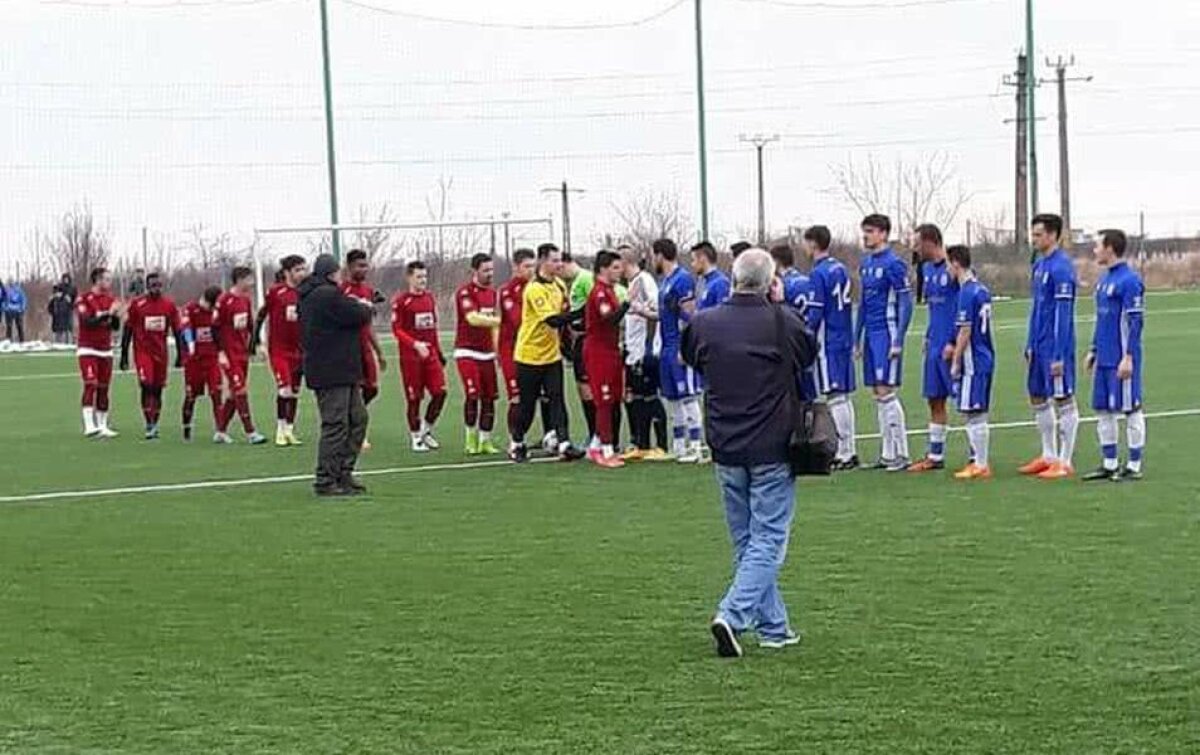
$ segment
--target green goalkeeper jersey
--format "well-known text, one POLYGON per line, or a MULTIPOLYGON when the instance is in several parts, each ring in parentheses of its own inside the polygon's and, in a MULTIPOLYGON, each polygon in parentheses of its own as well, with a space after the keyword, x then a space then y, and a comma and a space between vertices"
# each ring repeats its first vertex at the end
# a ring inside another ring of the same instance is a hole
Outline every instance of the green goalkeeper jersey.
MULTIPOLYGON (((569 294, 570 310, 575 311, 583 309, 594 286, 594 273, 581 268, 572 282, 569 294)), ((619 301, 623 303, 628 297, 627 288, 622 284, 617 284, 615 288, 619 301)))

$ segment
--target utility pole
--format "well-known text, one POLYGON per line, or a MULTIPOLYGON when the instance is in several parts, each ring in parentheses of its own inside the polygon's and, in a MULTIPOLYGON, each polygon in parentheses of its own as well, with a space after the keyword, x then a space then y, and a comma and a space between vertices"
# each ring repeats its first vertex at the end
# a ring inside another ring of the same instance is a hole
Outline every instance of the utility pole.
POLYGON ((768 136, 760 134, 749 136, 743 134, 739 136, 739 142, 752 144, 756 151, 757 177, 758 207, 758 244, 762 246, 766 244, 765 197, 764 184, 764 161, 763 157, 765 145, 780 140, 779 134, 768 136))
POLYGON ((334 227, 331 231, 331 247, 333 255, 341 260, 339 231, 336 227, 339 223, 336 171, 332 93, 329 37, 328 26, 327 0, 319 0, 323 69, 326 142, 331 223, 334 227))
POLYGON ((149 272, 148 255, 148 230, 146 226, 143 226, 141 230, 142 256, 143 269, 149 272))
POLYGON ((503 220, 505 221, 503 225, 505 258, 511 262, 512 258, 510 226, 508 222, 510 216, 510 212, 502 212, 501 215, 503 220))
POLYGON ((1029 123, 1027 128, 1028 140, 1030 195, 1030 207, 1034 215, 1039 212, 1039 188, 1036 131, 1036 92, 1037 80, 1032 71, 1032 63, 1035 59, 1034 36, 1033 0, 1026 0, 1026 54, 1027 66, 1025 85, 1027 89, 1026 114, 1029 123))
POLYGON ((708 180, 707 170, 706 117, 704 86, 703 44, 701 0, 694 0, 695 22, 695 41, 698 129, 699 177, 700 184, 701 240, 709 240, 708 180))
POLYGON ((1058 100, 1059 177, 1060 181, 1061 213, 1063 220, 1065 238, 1071 239, 1069 161, 1067 119, 1066 82, 1071 81, 1091 81, 1093 76, 1086 76, 1066 78, 1066 69, 1074 64, 1074 55, 1067 59, 1060 56, 1056 62, 1046 61, 1047 65, 1055 68, 1058 100))
POLYGON ((561 193, 562 221, 562 242, 563 246, 562 250, 564 254, 569 254, 571 249, 570 208, 569 195, 572 193, 585 193, 585 189, 569 188, 568 183, 564 180, 559 187, 542 189, 543 193, 548 192, 561 193))
POLYGON ((1028 58, 1023 54, 1019 54, 1017 62, 1017 70, 1014 77, 1006 77, 1004 83, 1016 89, 1016 117, 1012 120, 1016 124, 1015 175, 1015 230, 1014 241, 1018 251, 1028 248, 1029 210, 1028 162, 1029 156, 1027 135, 1029 130, 1028 105, 1027 100, 1029 93, 1027 82, 1029 77, 1028 58))

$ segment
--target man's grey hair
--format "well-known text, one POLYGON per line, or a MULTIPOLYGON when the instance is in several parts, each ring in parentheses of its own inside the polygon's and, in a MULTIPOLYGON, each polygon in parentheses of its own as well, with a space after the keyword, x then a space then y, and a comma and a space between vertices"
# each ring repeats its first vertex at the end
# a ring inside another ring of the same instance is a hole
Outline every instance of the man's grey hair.
POLYGON ((775 273, 775 263, 769 253, 760 248, 752 248, 744 252, 735 259, 733 265, 733 275, 734 289, 739 292, 760 294, 764 295, 768 293, 775 273))

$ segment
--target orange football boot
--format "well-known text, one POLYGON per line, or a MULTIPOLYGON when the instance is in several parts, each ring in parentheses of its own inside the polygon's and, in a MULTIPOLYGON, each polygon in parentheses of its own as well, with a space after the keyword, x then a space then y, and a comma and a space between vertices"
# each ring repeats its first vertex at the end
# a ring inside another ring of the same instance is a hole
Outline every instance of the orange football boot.
POLYGON ((992 472, 989 466, 981 466, 971 463, 958 472, 954 475, 955 479, 963 480, 980 479, 992 479, 992 472))
POLYGON ((1039 475, 1054 465, 1054 462, 1044 457, 1039 457, 1021 466, 1018 470, 1021 475, 1039 475))
POLYGON ((1037 475, 1038 479, 1049 480, 1054 480, 1070 478, 1074 475, 1074 470, 1070 465, 1063 462, 1054 462, 1052 465, 1037 475))

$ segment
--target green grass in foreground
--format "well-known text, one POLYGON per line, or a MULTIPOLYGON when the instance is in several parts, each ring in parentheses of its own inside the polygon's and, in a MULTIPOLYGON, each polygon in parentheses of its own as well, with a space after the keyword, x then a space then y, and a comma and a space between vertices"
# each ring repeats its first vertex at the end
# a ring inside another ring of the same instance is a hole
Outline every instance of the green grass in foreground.
MULTIPOLYGON (((373 496, 350 503, 317 503, 304 482, 0 505, 0 751, 17 753, 368 752, 454 753, 1001 752, 1183 753, 1200 751, 1200 555, 1200 482, 1192 470, 1196 418, 1150 420, 1147 481, 1137 485, 1044 484, 1017 478, 1011 469, 1037 449, 1032 429, 994 432, 996 481, 957 486, 943 476, 898 477, 858 473, 800 484, 798 517, 782 584, 805 644, 780 654, 756 650, 733 664, 713 658, 705 624, 729 576, 728 548, 710 470, 656 465, 609 472, 578 464, 418 472, 370 478, 373 496)), ((168 408, 167 437, 155 445, 139 441, 133 380, 117 381, 115 417, 125 436, 107 445, 78 438, 77 381, 58 377, 0 381, 0 450, 5 460, 0 495, 306 472, 314 449, 183 447, 174 436, 176 405, 168 408)), ((1200 407, 1188 376, 1200 373, 1194 296, 1151 297, 1147 333, 1149 411, 1200 407)), ((367 468, 462 461, 454 401, 442 422, 447 448, 431 460, 405 452, 397 388, 390 382, 377 407, 367 468)), ((1000 368, 996 421, 1026 421, 1019 360, 1024 304, 998 304, 1000 368)), ((0 378, 73 372, 70 358, 0 358, 0 378)), ((923 425, 914 349, 905 396, 912 426, 923 425)), ((255 376, 260 423, 269 424, 269 385, 261 366, 255 376)), ((1094 463, 1094 425, 1081 430, 1079 467, 1094 463)), ((874 431, 873 413, 863 404, 859 429, 874 431)), ((955 435, 950 454, 960 461, 963 438, 955 435)))

